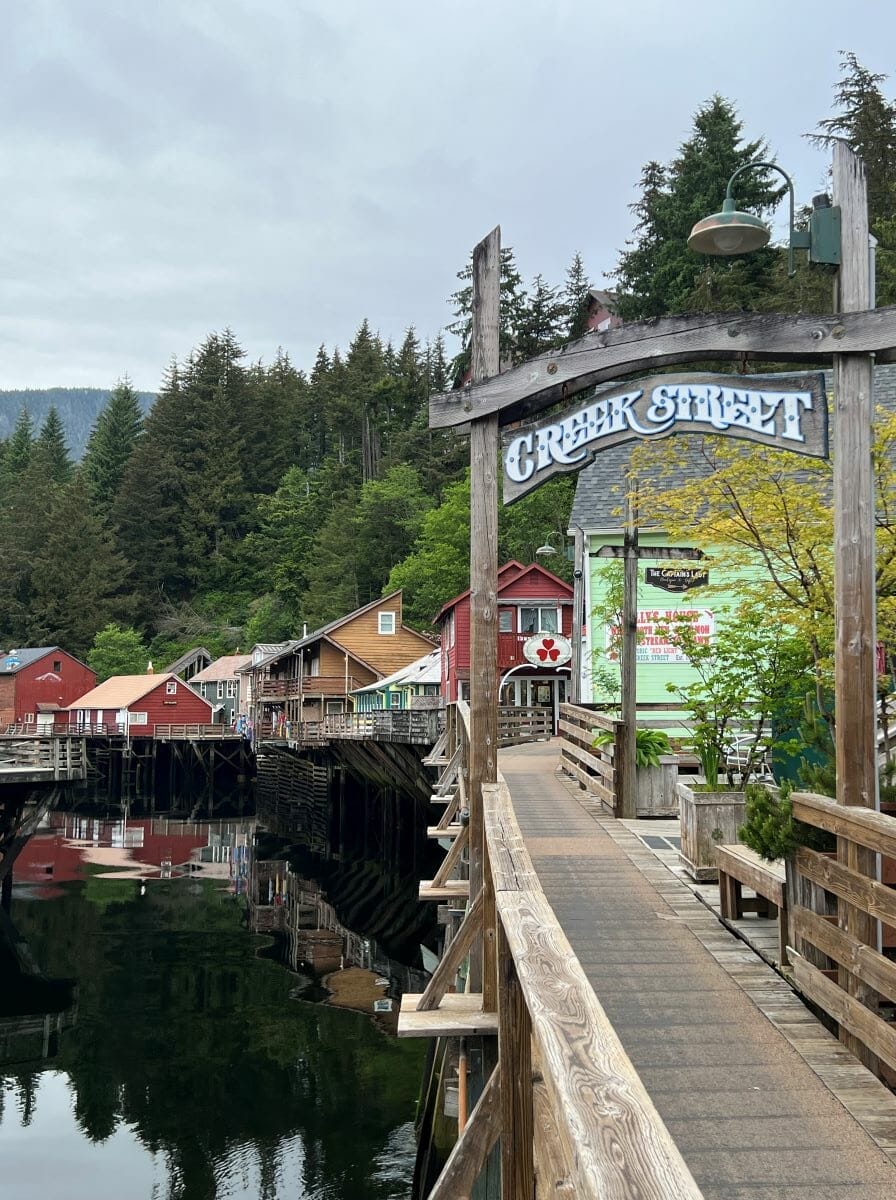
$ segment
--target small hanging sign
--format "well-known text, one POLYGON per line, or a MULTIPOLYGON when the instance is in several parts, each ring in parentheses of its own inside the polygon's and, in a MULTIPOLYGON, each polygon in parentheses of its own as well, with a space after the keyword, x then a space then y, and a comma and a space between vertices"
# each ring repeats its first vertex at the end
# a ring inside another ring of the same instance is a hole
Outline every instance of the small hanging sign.
POLYGON ((709 581, 709 570, 694 567, 678 566, 669 565, 661 567, 645 567, 645 583, 669 592, 681 593, 693 588, 707 585, 709 581))
POLYGON ((608 388, 566 413, 549 417, 523 430, 514 430, 504 443, 504 503, 512 503, 555 474, 582 469, 600 450, 635 440, 652 440, 683 433, 713 434, 749 440, 777 449, 819 458, 828 458, 827 406, 823 374, 818 372, 789 375, 739 376, 715 374, 658 375, 608 388))
POLYGON ((533 665, 547 667, 564 665, 569 662, 572 656, 572 647, 569 639, 558 633, 545 633, 541 632, 530 637, 523 643, 523 654, 527 661, 533 665))

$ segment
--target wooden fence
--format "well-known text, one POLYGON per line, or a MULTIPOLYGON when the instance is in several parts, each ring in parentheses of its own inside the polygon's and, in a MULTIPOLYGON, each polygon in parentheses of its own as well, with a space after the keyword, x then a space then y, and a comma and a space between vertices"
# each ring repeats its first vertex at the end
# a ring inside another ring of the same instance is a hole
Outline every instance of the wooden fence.
POLYGON ((795 818, 837 836, 838 849, 835 857, 801 846, 788 866, 790 903, 790 955, 796 984, 803 995, 836 1021, 853 1038, 874 1058, 896 1072, 896 1025, 884 1015, 896 1002, 896 963, 877 948, 896 942, 896 890, 855 868, 862 851, 881 855, 887 879, 896 865, 896 817, 871 810, 840 805, 830 798, 806 793, 794 793, 791 798, 795 818), (867 935, 869 922, 871 937, 856 937, 857 928, 867 935), (882 938, 877 937, 877 922, 881 922, 882 938))
POLYGON ((624 766, 622 756, 617 750, 622 722, 604 715, 600 711, 570 704, 562 704, 560 708, 561 762, 562 769, 572 776, 614 816, 620 815, 623 770, 624 766), (592 745, 597 730, 607 732, 614 739, 608 745, 596 748, 592 745))
MULTIPOLYGON (((452 1200, 467 1196, 493 1147, 500 1140, 502 1199, 533 1198, 537 1171, 540 1196, 574 1196, 583 1200, 636 1197, 640 1200, 701 1200, 700 1192, 598 1000, 544 894, 516 822, 509 790, 500 776, 497 783, 482 785, 486 869, 481 890, 469 900, 463 921, 450 939, 424 993, 404 999, 399 1027, 403 1036, 459 1036, 498 1032, 498 1060, 473 1111, 459 1122, 459 1137, 427 1200, 452 1200), (449 994, 465 959, 482 954, 482 994, 449 994), (487 945, 496 947, 493 956, 483 952, 487 945)), ((453 825, 454 813, 466 806, 465 784, 469 763, 469 712, 465 703, 449 708, 445 766, 435 794, 452 795, 440 826, 456 838, 431 889, 451 884, 448 875, 461 868, 471 825, 453 825)))

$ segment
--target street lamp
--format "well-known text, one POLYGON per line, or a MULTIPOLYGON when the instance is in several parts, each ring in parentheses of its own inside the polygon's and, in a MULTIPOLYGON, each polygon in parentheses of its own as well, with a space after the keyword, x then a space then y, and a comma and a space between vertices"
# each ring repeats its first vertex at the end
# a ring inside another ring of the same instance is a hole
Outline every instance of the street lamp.
POLYGON ((559 552, 549 543, 545 543, 537 548, 535 552, 536 556, 544 557, 557 554, 559 552))
POLYGON ((775 170, 786 180, 789 197, 788 277, 795 275, 794 253, 796 249, 809 250, 809 261, 840 265, 840 208, 831 206, 829 198, 825 195, 815 197, 808 230, 796 230, 794 226, 794 188, 789 175, 774 163, 758 161, 741 166, 729 179, 721 211, 702 219, 694 225, 687 243, 692 251, 715 256, 729 256, 751 253, 767 245, 771 237, 770 227, 755 215, 736 209, 732 191, 734 180, 745 171, 757 168, 775 170))

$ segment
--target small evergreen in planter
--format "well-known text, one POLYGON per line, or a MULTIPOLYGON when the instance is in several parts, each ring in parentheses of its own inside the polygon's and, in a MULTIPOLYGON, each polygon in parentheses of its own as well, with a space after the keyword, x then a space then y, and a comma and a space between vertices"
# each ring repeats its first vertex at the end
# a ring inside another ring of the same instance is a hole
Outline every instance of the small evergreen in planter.
POLYGON ((746 787, 745 823, 738 830, 739 840, 768 861, 790 858, 798 846, 804 846, 823 852, 829 852, 837 847, 834 835, 794 818, 790 797, 791 785, 783 784, 777 796, 762 784, 751 784, 746 787))

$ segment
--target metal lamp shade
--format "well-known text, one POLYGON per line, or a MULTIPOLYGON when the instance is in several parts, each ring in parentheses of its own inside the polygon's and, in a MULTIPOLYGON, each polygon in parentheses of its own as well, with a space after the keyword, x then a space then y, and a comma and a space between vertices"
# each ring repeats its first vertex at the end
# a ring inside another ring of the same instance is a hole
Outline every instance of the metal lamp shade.
POLYGON ((759 218, 751 214, 735 210, 732 200, 726 199, 721 212, 710 215, 695 224, 688 239, 688 247, 695 252, 718 256, 726 256, 750 253, 767 245, 771 236, 768 226, 759 218))

